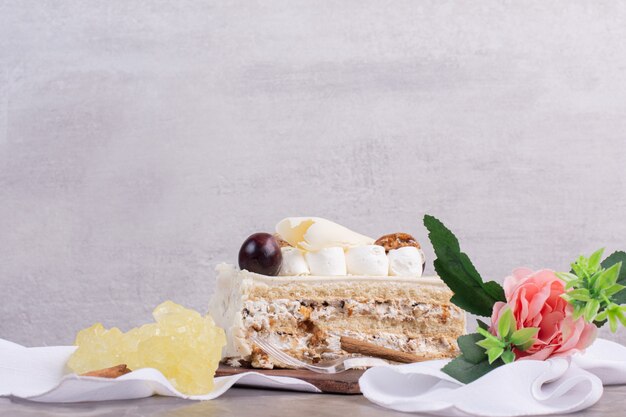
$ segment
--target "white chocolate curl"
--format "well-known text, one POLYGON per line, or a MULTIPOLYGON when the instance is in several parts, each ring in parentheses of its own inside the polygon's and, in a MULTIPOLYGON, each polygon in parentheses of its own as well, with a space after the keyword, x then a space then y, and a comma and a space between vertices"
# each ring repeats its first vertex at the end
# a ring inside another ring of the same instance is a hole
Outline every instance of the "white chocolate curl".
POLYGON ((346 249, 358 246, 370 245, 374 243, 374 239, 365 236, 352 231, 343 226, 322 218, 312 217, 290 217, 284 219, 277 224, 276 229, 277 234, 291 245, 310 252, 319 251, 324 248, 337 247, 346 249))

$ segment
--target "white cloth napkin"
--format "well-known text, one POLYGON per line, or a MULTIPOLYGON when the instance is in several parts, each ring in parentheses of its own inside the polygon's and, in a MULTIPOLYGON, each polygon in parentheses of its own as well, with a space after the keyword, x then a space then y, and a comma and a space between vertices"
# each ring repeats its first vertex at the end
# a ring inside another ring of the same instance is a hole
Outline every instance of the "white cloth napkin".
POLYGON ((40 347, 28 348, 0 339, 0 396, 11 396, 33 401, 61 403, 144 398, 154 395, 174 396, 194 400, 210 400, 220 396, 236 383, 249 386, 282 389, 306 392, 321 392, 318 388, 307 382, 295 378, 263 375, 255 372, 248 372, 230 376, 215 378, 215 389, 206 395, 188 396, 177 391, 158 370, 149 368, 138 370, 114 379, 91 377, 83 377, 66 373, 65 364, 76 348, 71 346, 40 347))
MULTIPOLYGON (((626 347, 600 338, 582 355, 575 356, 571 359, 554 359, 547 361, 520 361, 499 368, 471 384, 461 384, 439 370, 447 361, 434 361, 398 366, 379 366, 366 371, 360 380, 361 389, 367 399, 381 406, 407 412, 418 412, 444 416, 518 416, 574 412, 589 407, 599 400, 603 391, 602 384, 626 384, 626 347)), ((154 369, 141 369, 114 379, 82 377, 67 373, 65 364, 76 347, 62 346, 28 348, 0 339, 0 396, 11 396, 38 402, 80 402, 142 398, 157 395, 173 396, 196 400, 208 400, 217 398, 235 384, 307 392, 320 392, 315 386, 294 378, 270 376, 249 372, 227 377, 216 377, 214 392, 199 396, 187 396, 177 391, 160 372, 154 369)))
POLYGON ((626 384, 626 347, 610 341, 599 339, 583 354, 568 358, 557 358, 544 361, 519 361, 498 368, 470 384, 462 384, 439 370, 447 361, 443 360, 388 367, 374 367, 365 372, 359 381, 362 392, 367 399, 381 406, 403 412, 416 412, 442 416, 511 416, 541 415, 573 412, 590 407, 599 400, 603 392, 603 385, 626 384))

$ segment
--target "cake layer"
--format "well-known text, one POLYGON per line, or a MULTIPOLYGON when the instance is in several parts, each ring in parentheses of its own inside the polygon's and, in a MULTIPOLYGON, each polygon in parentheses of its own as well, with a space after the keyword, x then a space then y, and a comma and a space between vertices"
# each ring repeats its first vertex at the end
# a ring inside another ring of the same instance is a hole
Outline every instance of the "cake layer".
MULTIPOLYGON (((332 330, 339 331, 348 331, 353 330, 365 333, 372 334, 379 332, 393 333, 409 337, 430 336, 437 336, 443 334, 449 334, 457 337, 465 333, 460 330, 456 332, 448 332, 448 329, 444 326, 439 325, 435 328, 431 328, 425 325, 416 326, 415 323, 407 322, 377 322, 373 317, 356 320, 309 321, 322 331, 328 331, 332 330)), ((290 321, 273 322, 270 327, 261 328, 259 331, 257 326, 251 326, 250 328, 257 332, 266 330, 274 332, 281 332, 286 333, 291 332, 295 329, 297 325, 290 321)))
POLYGON ((423 303, 445 304, 449 302, 451 294, 445 285, 440 279, 433 277, 427 277, 419 278, 349 276, 339 277, 316 277, 312 276, 300 277, 291 277, 287 280, 283 277, 267 277, 247 272, 254 280, 254 285, 247 290, 250 299, 263 299, 270 300, 283 299, 317 301, 348 299, 359 301, 384 301, 398 299, 404 299, 419 300, 423 303))
POLYGON ((458 307, 448 304, 427 304, 406 299, 381 301, 332 300, 317 302, 281 299, 275 300, 257 300, 246 300, 243 304, 242 315, 244 326, 253 328, 257 331, 272 329, 282 331, 295 327, 299 322, 310 320, 323 329, 342 329, 364 331, 400 332, 408 336, 439 334, 448 332, 450 328, 462 329, 464 322, 464 314, 458 307))
POLYGON ((465 332, 465 314, 450 302, 451 292, 440 279, 433 277, 371 277, 359 276, 337 277, 268 277, 240 270, 230 265, 218 265, 216 291, 210 303, 210 313, 219 325, 225 329, 229 341, 222 355, 233 363, 247 362, 256 367, 271 367, 276 364, 250 342, 251 336, 258 335, 271 341, 294 356, 317 360, 344 355, 338 339, 342 336, 349 336, 393 349, 426 356, 431 359, 454 356, 457 352, 456 338, 465 332))
MULTIPOLYGON (((456 356, 458 352, 456 337, 442 336, 418 336, 413 338, 393 333, 382 332, 375 334, 348 330, 327 332, 324 338, 318 338, 310 334, 284 334, 280 332, 259 332, 258 335, 264 338, 283 351, 296 358, 315 362, 321 360, 335 359, 346 354, 341 348, 340 337, 347 336, 392 349, 413 354, 431 359, 441 359, 456 356)), ((278 363, 254 346, 250 355, 245 357, 231 358, 227 362, 235 366, 240 365, 242 361, 250 363, 253 367, 262 368, 270 368, 275 365, 281 367, 290 367, 287 365, 278 363)))

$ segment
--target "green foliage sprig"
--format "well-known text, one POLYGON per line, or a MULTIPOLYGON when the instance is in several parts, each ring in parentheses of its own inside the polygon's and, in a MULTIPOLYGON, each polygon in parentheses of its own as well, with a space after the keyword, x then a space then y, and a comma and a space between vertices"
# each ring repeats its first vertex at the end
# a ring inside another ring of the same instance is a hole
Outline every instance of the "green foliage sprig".
POLYGON ((509 307, 506 307, 499 320, 497 326, 497 335, 494 335, 487 330, 479 327, 476 331, 485 338, 477 342, 477 345, 485 348, 489 363, 490 365, 497 359, 501 357, 504 363, 512 363, 515 359, 515 355, 512 348, 516 348, 521 351, 525 351, 535 343, 535 338, 540 328, 532 327, 516 329, 516 322, 512 312, 509 307))
POLYGON ((587 322, 594 322, 599 328, 608 320, 611 331, 616 332, 619 323, 626 327, 626 305, 620 305, 626 302, 626 292, 622 292, 626 287, 626 270, 622 271, 622 262, 626 260, 626 252, 615 252, 603 261, 601 261, 604 249, 599 249, 588 257, 580 256, 571 266, 571 272, 560 272, 555 275, 566 282, 566 287, 569 291, 561 296, 574 307, 573 318, 577 319, 582 316, 587 322))

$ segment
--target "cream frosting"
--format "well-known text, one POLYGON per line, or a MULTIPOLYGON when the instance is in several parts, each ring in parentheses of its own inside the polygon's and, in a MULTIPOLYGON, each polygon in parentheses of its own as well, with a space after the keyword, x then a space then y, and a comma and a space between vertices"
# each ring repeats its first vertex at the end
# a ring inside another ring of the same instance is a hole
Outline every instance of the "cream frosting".
POLYGON ((386 255, 385 250, 382 246, 374 245, 367 245, 365 246, 359 246, 348 249, 345 256, 346 257, 347 271, 349 275, 360 275, 387 276, 389 269, 389 260, 386 255))
POLYGON ((388 274, 391 276, 410 276, 421 277, 423 269, 424 258, 422 251, 415 247, 401 247, 401 248, 390 250, 388 254, 388 274))
POLYGON ((311 274, 315 275, 330 276, 338 276, 347 275, 346 259, 344 251, 341 247, 328 247, 315 252, 305 252, 305 258, 308 264, 311 274))
POLYGON ((282 264, 279 273, 282 276, 289 276, 308 275, 310 271, 307 261, 305 259, 304 254, 300 249, 293 247, 281 247, 282 259, 282 264))

